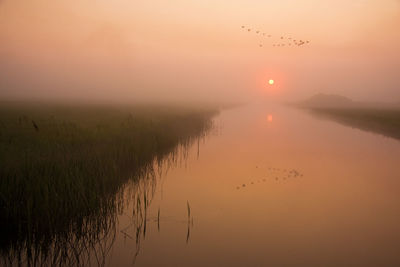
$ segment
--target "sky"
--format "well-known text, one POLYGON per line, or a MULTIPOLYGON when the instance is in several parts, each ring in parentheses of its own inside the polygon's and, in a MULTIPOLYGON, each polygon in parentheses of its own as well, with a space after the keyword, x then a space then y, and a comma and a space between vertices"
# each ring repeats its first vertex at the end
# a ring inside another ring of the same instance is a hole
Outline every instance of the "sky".
POLYGON ((271 101, 294 100, 306 98, 316 93, 333 93, 364 101, 400 101, 400 0, 281 0, 277 1, 255 0, 212 0, 197 1, 171 0, 167 1, 101 0, 0 0, 0 98, 47 99, 78 99, 124 101, 151 100, 160 101, 243 101, 262 100, 271 101), (299 47, 272 47, 279 36, 310 40, 310 44, 299 47), (256 29, 274 36, 269 40, 253 33, 256 29), (241 29, 242 25, 251 28, 251 32, 241 29), (276 80, 272 86, 267 83, 271 79, 276 80))

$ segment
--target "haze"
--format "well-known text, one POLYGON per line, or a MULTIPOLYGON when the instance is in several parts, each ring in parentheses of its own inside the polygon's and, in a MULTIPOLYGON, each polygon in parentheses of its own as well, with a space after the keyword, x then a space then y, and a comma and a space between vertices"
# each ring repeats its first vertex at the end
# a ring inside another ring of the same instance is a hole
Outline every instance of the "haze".
POLYGON ((400 1, 390 0, 328 1, 308 0, 256 1, 139 1, 117 0, 110 1, 44 0, 2 0, 0 4, 0 97, 4 99, 87 99, 121 101, 148 100, 158 100, 247 101, 257 99, 277 101, 304 98, 316 93, 335 93, 359 100, 370 101, 400 101, 399 79, 400 59, 400 1), (311 45, 299 48, 276 48, 269 45, 258 47, 258 38, 242 30, 241 24, 276 36, 287 35, 311 40, 311 45), (274 86, 268 86, 269 79, 275 79, 274 86))

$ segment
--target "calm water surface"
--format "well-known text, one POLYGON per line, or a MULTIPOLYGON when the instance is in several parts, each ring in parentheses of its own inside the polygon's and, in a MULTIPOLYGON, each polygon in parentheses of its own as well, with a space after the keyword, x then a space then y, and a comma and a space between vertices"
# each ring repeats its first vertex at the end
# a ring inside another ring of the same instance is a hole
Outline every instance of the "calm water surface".
POLYGON ((400 141, 344 126, 334 122, 319 119, 299 110, 276 106, 247 106, 222 112, 215 120, 215 132, 189 149, 186 159, 181 161, 158 179, 146 197, 151 200, 144 215, 146 224, 139 226, 131 220, 135 203, 129 205, 121 212, 115 239, 106 258, 107 266, 252 266, 400 266, 400 141))

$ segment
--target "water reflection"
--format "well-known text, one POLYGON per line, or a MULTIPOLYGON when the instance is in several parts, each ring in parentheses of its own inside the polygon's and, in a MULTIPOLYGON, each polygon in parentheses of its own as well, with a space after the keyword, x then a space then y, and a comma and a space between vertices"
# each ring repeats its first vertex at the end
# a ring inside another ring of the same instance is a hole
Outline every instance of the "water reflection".
MULTIPOLYGON (((193 146, 171 155, 159 163, 154 163, 139 182, 130 181, 117 196, 118 207, 106 223, 92 229, 93 235, 87 234, 87 242, 78 241, 69 247, 68 259, 61 262, 65 265, 84 265, 90 262, 94 265, 127 266, 134 264, 138 266, 380 266, 398 266, 400 262, 398 253, 400 216, 399 199, 398 159, 400 155, 400 143, 377 135, 368 134, 335 124, 325 123, 297 110, 262 108, 240 108, 223 113, 217 120, 223 127, 202 146, 200 158, 198 152, 201 142, 194 141, 193 146), (266 114, 273 114, 278 118, 270 128, 266 121, 266 114)), ((60 248, 67 243, 59 243, 60 248)))
MULTIPOLYGON (((257 169, 259 169, 259 173, 255 179, 250 181, 250 185, 255 185, 261 183, 266 183, 271 182, 288 181, 296 179, 303 177, 303 173, 295 169, 285 169, 287 168, 281 169, 282 168, 272 167, 256 166, 257 169)), ((240 185, 236 186, 237 191, 238 190, 243 189, 247 186, 249 186, 249 184, 243 183, 240 187, 240 185)))
MULTIPOLYGON (((399 218, 398 197, 397 160, 400 155, 400 146, 397 142, 317 120, 300 111, 277 107, 248 107, 224 112, 219 118, 223 126, 220 135, 209 139, 202 147, 201 157, 197 158, 195 148, 189 156, 189 168, 176 168, 165 177, 165 190, 163 198, 157 192, 149 211, 156 215, 159 205, 163 214, 172 215, 176 218, 188 212, 184 204, 189 200, 191 211, 195 212, 195 227, 190 229, 189 246, 182 238, 186 233, 181 225, 164 220, 162 226, 163 231, 159 234, 150 233, 142 244, 144 248, 137 260, 137 266, 351 266, 376 266, 383 258, 387 259, 388 266, 396 266, 400 258, 395 250, 398 246, 399 218), (272 128, 266 121, 268 113, 275 117, 272 128)), ((153 229, 158 232, 155 224, 153 229)))

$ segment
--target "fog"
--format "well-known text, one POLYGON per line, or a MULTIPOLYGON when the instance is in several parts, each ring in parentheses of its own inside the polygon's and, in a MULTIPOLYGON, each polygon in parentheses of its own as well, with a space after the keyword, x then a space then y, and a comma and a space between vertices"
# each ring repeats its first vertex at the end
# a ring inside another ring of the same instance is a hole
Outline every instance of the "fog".
POLYGON ((335 93, 363 101, 400 101, 400 1, 394 0, 323 1, 315 0, 296 0, 266 1, 255 0, 215 1, 193 1, 173 0, 169 1, 89 0, 1 0, 0 5, 0 99, 72 99, 118 101, 246 101, 259 100, 280 101, 301 99, 316 93, 335 93), (259 47, 262 38, 241 28, 242 25, 265 32, 274 36, 290 36, 311 41, 309 45, 300 47, 273 47, 271 41, 263 41, 263 47, 259 47), (268 85, 269 78, 276 80, 273 86, 268 85))

